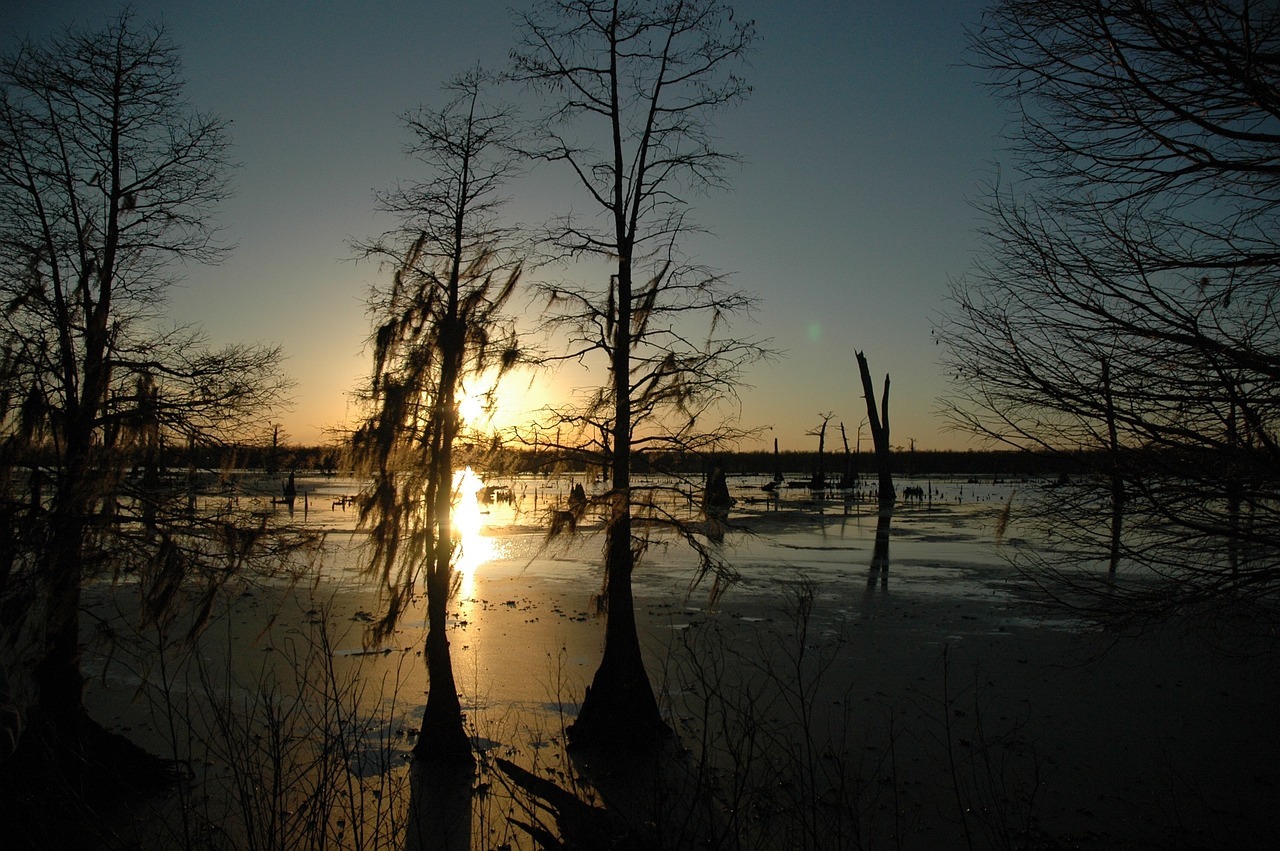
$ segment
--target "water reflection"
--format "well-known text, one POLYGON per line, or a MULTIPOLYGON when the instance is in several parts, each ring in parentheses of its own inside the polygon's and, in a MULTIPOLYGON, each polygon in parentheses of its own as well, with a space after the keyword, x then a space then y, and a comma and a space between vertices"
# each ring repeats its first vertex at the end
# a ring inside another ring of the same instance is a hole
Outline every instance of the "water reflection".
POLYGON ((455 472, 454 481, 453 530, 457 543, 454 566, 459 584, 457 591, 459 599, 465 600, 470 597, 474 588, 474 577, 477 569, 501 555, 498 540, 483 534, 486 514, 478 497, 484 486, 484 481, 470 468, 455 472))
POLYGON ((892 504, 880 505, 878 512, 876 533, 867 586, 868 592, 873 592, 878 580, 882 590, 887 592, 888 586, 889 564, 889 547, 891 524, 893 509, 892 504))
POLYGON ((405 828, 404 851, 469 851, 472 847, 472 808, 474 767, 470 765, 456 767, 426 765, 416 761, 410 770, 411 795, 407 822, 405 828))

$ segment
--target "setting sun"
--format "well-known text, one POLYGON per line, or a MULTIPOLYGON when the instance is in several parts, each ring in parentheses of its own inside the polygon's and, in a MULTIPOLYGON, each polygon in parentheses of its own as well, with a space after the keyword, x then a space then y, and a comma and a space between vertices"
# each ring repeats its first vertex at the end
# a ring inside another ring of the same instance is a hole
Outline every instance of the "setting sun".
POLYGON ((534 385, 539 373, 517 369, 497 382, 491 374, 465 382, 458 399, 458 413, 464 427, 481 431, 496 430, 500 431, 527 423, 533 415, 533 411, 546 403, 542 392, 535 391, 534 385))
POLYGON ((491 411, 486 410, 486 401, 483 394, 475 394, 465 391, 458 404, 458 412, 461 419, 465 424, 473 426, 479 425, 491 415, 491 411))

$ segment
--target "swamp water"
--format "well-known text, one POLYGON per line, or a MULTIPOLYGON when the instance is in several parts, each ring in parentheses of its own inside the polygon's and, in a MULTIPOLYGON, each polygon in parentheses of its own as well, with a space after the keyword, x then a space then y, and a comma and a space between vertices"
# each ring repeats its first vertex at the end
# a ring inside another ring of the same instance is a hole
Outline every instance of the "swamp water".
MULTIPOLYGON (((1094 660, 1113 643, 1091 626, 1038 607, 1004 557, 1019 535, 1017 492, 1040 484, 923 480, 928 499, 899 505, 893 515, 888 568, 872 568, 877 520, 873 501, 813 500, 807 491, 763 492, 760 480, 730 480, 736 503, 721 552, 738 576, 709 606, 710 580, 691 587, 696 561, 682 543, 655 537, 634 577, 637 615, 654 687, 684 750, 676 774, 716 801, 714 819, 690 816, 654 790, 648 803, 565 752, 563 733, 600 659, 604 623, 594 615, 602 540, 589 526, 569 541, 546 542, 545 511, 566 499, 573 479, 507 479, 512 501, 487 503, 465 524, 459 588, 450 609, 453 666, 480 761, 476 770, 453 778, 421 777, 408 756, 425 698, 422 599, 385 642, 369 645, 366 628, 381 614, 374 583, 360 574, 364 540, 345 501, 358 482, 299 478, 293 519, 326 537, 317 562, 296 580, 243 587, 193 646, 150 631, 94 655, 89 701, 94 716, 156 753, 176 756, 188 778, 177 796, 149 807, 116 830, 150 847, 325 848, 535 848, 526 825, 557 832, 556 817, 495 767, 503 758, 598 806, 605 796, 639 834, 673 848, 878 848, 1051 847, 1050 840, 1086 847, 1154 847, 1193 828, 1209 848, 1219 839, 1250 834, 1274 793, 1279 690, 1274 669, 1247 660, 1225 665, 1176 636, 1125 644, 1094 660), (1200 727, 1223 713, 1212 737, 1200 727)), ((96 612, 120 634, 136 604, 126 587, 95 592, 96 612)))

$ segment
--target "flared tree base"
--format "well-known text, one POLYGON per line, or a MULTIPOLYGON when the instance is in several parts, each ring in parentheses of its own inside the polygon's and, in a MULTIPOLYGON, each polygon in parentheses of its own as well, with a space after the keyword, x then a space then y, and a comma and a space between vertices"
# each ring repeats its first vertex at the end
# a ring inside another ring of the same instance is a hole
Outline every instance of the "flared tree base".
POLYGON ((425 719, 412 752, 416 760, 423 762, 442 765, 463 766, 476 762, 471 741, 462 725, 460 717, 434 721, 425 719))
POLYGON ((566 730, 569 747, 576 749, 607 752, 629 752, 647 750, 673 736, 672 730, 662 719, 647 679, 641 685, 611 684, 598 673, 595 682, 587 691, 577 719, 566 730))

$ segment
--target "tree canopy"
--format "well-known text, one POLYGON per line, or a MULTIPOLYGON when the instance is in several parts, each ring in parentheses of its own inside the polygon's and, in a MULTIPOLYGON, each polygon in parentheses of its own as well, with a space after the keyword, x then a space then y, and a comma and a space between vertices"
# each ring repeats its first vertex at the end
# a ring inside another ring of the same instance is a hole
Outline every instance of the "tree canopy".
POLYGON ((0 563, 0 592, 30 594, 41 603, 27 612, 40 620, 33 677, 39 693, 35 714, 44 731, 69 743, 86 730, 79 662, 80 587, 86 578, 107 572, 140 574, 151 614, 159 617, 187 580, 200 577, 214 590, 243 564, 264 524, 238 525, 246 518, 194 512, 194 491, 161 483, 157 463, 161 447, 195 449, 246 438, 284 399, 289 383, 279 371, 279 349, 256 345, 210 346, 198 330, 163 323, 164 296, 184 263, 216 261, 222 252, 212 211, 229 192, 229 141, 224 120, 195 110, 185 99, 179 52, 162 27, 138 22, 128 10, 97 30, 66 29, 41 43, 24 42, 0 59, 0 355, 0 463, 6 543, 0 563))
POLYGON ((1280 10, 1273 4, 1206 0, 1004 1, 995 3, 971 36, 975 60, 1013 110, 1011 145, 1016 175, 993 185, 982 205, 986 220, 978 263, 952 290, 952 308, 936 329, 954 385, 944 408, 958 427, 1009 445, 1058 451, 1101 450, 1099 473, 1131 522, 1127 555, 1150 566, 1153 553, 1190 532, 1224 541, 1223 569, 1178 568, 1180 554, 1160 557, 1160 570, 1180 592, 1168 597, 1174 607, 1209 590, 1248 585, 1274 588, 1275 504, 1280 377, 1280 326, 1275 321, 1280 268, 1280 10), (1236 546, 1254 547, 1253 564, 1246 569, 1236 546))

